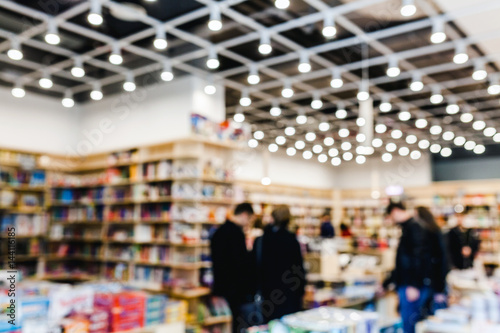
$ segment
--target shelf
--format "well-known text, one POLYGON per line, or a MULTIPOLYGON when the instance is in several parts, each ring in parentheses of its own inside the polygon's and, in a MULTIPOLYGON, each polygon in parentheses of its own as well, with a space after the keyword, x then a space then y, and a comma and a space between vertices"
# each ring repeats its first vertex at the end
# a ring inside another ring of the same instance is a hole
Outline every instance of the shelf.
POLYGON ((67 221, 53 221, 53 220, 50 222, 63 225, 94 225, 98 226, 103 225, 103 222, 101 221, 75 221, 71 222, 67 221))
POLYGON ((89 202, 73 201, 69 202, 63 201, 57 201, 53 200, 48 202, 47 206, 51 207, 55 207, 76 206, 99 206, 107 204, 102 200, 98 200, 89 202))
POLYGON ((96 278, 98 277, 89 275, 81 274, 76 275, 70 274, 48 274, 40 278, 41 280, 62 281, 73 281, 78 282, 76 281, 84 282, 93 280, 98 279, 96 278))
POLYGON ((45 192, 46 188, 45 186, 40 186, 20 185, 15 185, 0 183, 0 189, 6 189, 15 191, 30 192, 45 192))
POLYGON ((20 214, 36 215, 40 214, 44 214, 43 208, 41 207, 26 207, 6 206, 0 206, 0 210, 5 210, 9 212, 9 213, 20 214))
POLYGON ((63 237, 61 238, 49 238, 49 241, 52 242, 65 242, 69 241, 78 242, 104 242, 104 240, 100 238, 80 237, 63 237))
POLYGON ((204 326, 211 326, 230 323, 232 322, 232 316, 218 316, 216 317, 209 317, 204 319, 203 322, 200 323, 196 323, 196 324, 204 326))
MULTIPOLYGON (((28 261, 32 261, 37 260, 43 255, 40 254, 30 254, 26 255, 15 255, 14 257, 14 261, 15 263, 24 261, 24 262, 28 261)), ((8 256, 4 256, 3 258, 2 256, 2 260, 7 261, 9 260, 8 256)))
POLYGON ((61 256, 54 254, 50 254, 45 256, 44 255, 45 260, 50 261, 55 261, 62 260, 60 261, 72 260, 76 260, 95 261, 101 261, 102 259, 101 257, 97 256, 77 255, 70 255, 72 254, 61 256))
POLYGON ((43 234, 38 234, 36 235, 16 235, 13 237, 9 237, 4 235, 0 236, 0 239, 6 239, 13 238, 17 240, 20 239, 25 239, 40 238, 44 238, 47 236, 43 234))
POLYGON ((172 290, 168 293, 171 297, 183 299, 192 299, 210 295, 211 291, 209 288, 203 287, 197 287, 199 288, 195 288, 187 290, 177 289, 179 290, 172 290))

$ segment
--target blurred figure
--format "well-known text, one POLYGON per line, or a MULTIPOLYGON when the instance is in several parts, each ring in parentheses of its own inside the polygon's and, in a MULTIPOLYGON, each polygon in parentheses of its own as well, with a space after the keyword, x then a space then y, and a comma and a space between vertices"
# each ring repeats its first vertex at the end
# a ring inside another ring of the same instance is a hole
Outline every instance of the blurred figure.
POLYGON ((402 233, 397 250, 395 268, 389 280, 384 283, 384 287, 393 282, 396 286, 400 303, 400 312, 403 322, 404 333, 415 333, 415 324, 425 318, 425 311, 433 296, 432 283, 433 270, 432 259, 432 255, 426 239, 425 238, 426 233, 424 228, 407 212, 403 204, 391 202, 386 210, 387 215, 392 221, 401 227, 402 233))
POLYGON ((331 211, 327 209, 328 210, 325 210, 321 218, 321 222, 320 235, 323 238, 334 238, 335 234, 335 231, 333 226, 331 222, 331 211))
POLYGON ((448 248, 450 260, 453 267, 461 270, 473 267, 473 261, 479 249, 480 242, 477 237, 474 231, 464 227, 464 214, 456 214, 457 222, 457 226, 451 229, 448 234, 448 248))
POLYGON ((340 225, 341 237, 351 237, 352 235, 352 234, 348 225, 343 222, 340 225))
POLYGON ((418 220, 423 226, 426 231, 426 239, 428 244, 431 248, 431 257, 433 269, 432 268, 433 275, 431 279, 432 281, 432 287, 434 295, 432 304, 429 305, 429 310, 430 314, 434 314, 435 310, 445 308, 447 307, 446 286, 446 277, 449 271, 449 266, 447 256, 447 252, 443 235, 432 213, 426 207, 417 207, 418 220))
POLYGON ((275 208, 272 214, 272 224, 265 228, 263 236, 256 239, 252 253, 256 264, 257 279, 258 289, 261 293, 263 301, 262 308, 262 312, 266 323, 271 320, 280 318, 285 315, 297 312, 302 309, 302 302, 305 290, 305 271, 303 267, 303 260, 299 243, 296 238, 296 236, 287 230, 290 220, 291 215, 288 207, 284 205, 275 208))
POLYGON ((251 301, 252 297, 252 263, 250 254, 247 250, 243 229, 250 225, 254 215, 253 207, 248 203, 242 203, 236 206, 232 219, 227 221, 221 226, 217 230, 212 237, 210 245, 213 265, 214 282, 213 291, 214 295, 224 297, 227 301, 231 309, 233 316, 233 333, 237 333, 236 326, 239 323, 237 319, 240 313, 241 307, 244 303, 251 301))

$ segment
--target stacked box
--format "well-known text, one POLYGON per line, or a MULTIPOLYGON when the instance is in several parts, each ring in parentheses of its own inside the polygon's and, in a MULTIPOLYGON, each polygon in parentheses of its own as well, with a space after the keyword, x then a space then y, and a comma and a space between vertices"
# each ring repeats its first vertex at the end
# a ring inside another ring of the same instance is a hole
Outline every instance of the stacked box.
POLYGON ((78 313, 70 317, 73 318, 84 318, 89 322, 88 329, 88 333, 108 333, 110 324, 109 322, 110 318, 110 314, 105 308, 96 307, 90 312, 78 313))
POLYGON ((160 324, 164 323, 166 315, 165 308, 167 300, 166 296, 158 295, 148 295, 146 300, 145 315, 145 319, 144 326, 148 326, 160 324))
POLYGON ((165 314, 166 312, 165 321, 166 323, 183 322, 185 322, 187 318, 187 310, 188 306, 186 301, 169 301, 166 303, 165 314))
POLYGON ((77 316, 73 316, 75 317, 67 318, 63 319, 62 324, 63 329, 64 333, 88 333, 89 331, 89 321, 85 317, 77 316))
POLYGON ((140 292, 124 291, 113 295, 113 305, 111 313, 111 330, 112 332, 129 330, 143 327, 145 319, 145 310, 147 294, 140 292))

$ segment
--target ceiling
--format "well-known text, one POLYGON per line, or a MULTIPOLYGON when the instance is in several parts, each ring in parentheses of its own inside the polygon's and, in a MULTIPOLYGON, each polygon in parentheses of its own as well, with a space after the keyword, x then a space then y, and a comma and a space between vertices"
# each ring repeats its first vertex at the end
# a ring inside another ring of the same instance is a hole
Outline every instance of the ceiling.
POLYGON ((90 92, 100 86, 105 96, 122 92, 126 76, 133 76, 138 87, 158 82, 163 68, 172 66, 175 77, 190 74, 223 84, 226 88, 227 117, 243 113, 246 122, 265 133, 258 147, 268 147, 279 135, 287 138, 281 149, 292 146, 309 132, 316 132, 316 139, 306 143, 305 151, 322 144, 324 150, 315 149, 318 157, 330 148, 322 143, 324 137, 333 137, 339 150, 341 142, 350 141, 354 150, 359 127, 356 123, 359 112, 358 90, 364 75, 373 102, 375 123, 384 123, 388 128, 387 132, 374 134, 385 142, 374 151, 377 156, 386 153, 385 144, 391 142, 422 152, 416 143, 405 143, 408 134, 437 143, 441 146, 458 149, 451 139, 441 136, 446 131, 476 143, 486 145, 494 143, 493 137, 473 128, 475 120, 484 120, 485 126, 499 129, 499 96, 488 94, 488 86, 497 80, 498 43, 490 43, 499 37, 495 12, 500 11, 500 2, 493 0, 469 1, 463 0, 415 0, 417 12, 409 18, 400 14, 401 0, 291 0, 288 9, 278 9, 272 0, 198 0, 56 1, 0 1, 0 85, 11 88, 16 84, 24 86, 26 92, 47 95, 60 99, 65 95, 72 95, 76 102, 91 103, 90 92), (92 26, 87 19, 93 2, 102 9, 103 24, 92 26), (322 31, 326 17, 335 19, 337 34, 332 38, 323 37, 322 31), (222 13, 222 30, 214 32, 207 27, 211 12, 222 13), (168 48, 159 51, 152 45, 158 30, 167 32, 168 48), (44 39, 49 27, 56 25, 61 41, 58 45, 49 45, 44 39), (429 40, 435 25, 438 29, 441 23, 447 36, 443 43, 434 44, 429 40), (76 58, 83 59, 86 76, 79 78, 70 74, 76 58), (459 65, 453 62, 456 47, 464 47, 469 57, 467 62, 459 65), (6 53, 18 41, 24 55, 23 60, 11 60, 6 53), (266 56, 258 52, 260 40, 270 36, 272 52, 266 56), (221 66, 212 70, 206 66, 207 55, 216 52, 221 66), (110 53, 117 49, 122 53, 123 63, 118 66, 107 61, 110 53), (389 61, 396 61, 401 71, 397 77, 389 77, 386 73, 389 61), (472 78, 474 67, 483 66, 488 73, 487 77, 477 81, 472 78), (54 84, 49 90, 41 88, 37 80, 49 74, 54 84), (300 73, 297 66, 305 56, 313 69, 307 73, 300 73), (247 80, 250 71, 255 69, 259 72, 260 83, 251 86, 247 80), (422 77, 423 87, 419 92, 408 89, 412 80, 422 77), (332 88, 330 81, 338 72, 344 82, 341 88, 332 88), (429 98, 437 90, 445 97, 442 102, 433 105, 429 98), (292 97, 282 98, 282 88, 289 84, 295 92, 292 97), (381 112, 378 107, 384 99, 391 102, 391 112, 381 112), (251 106, 240 106, 240 99, 246 92, 251 99, 251 106), (447 105, 457 103, 460 112, 451 115, 447 111, 447 105), (318 110, 311 107, 313 97, 320 97, 323 103, 318 110), (269 109, 278 104, 283 112, 278 116, 271 116, 269 109), (433 136, 428 130, 433 125, 442 126, 442 133, 433 136), (347 111, 346 119, 338 119, 335 112, 344 106, 347 111), (425 118, 429 124, 423 128, 416 128, 416 118, 425 118), (461 121, 462 113, 472 113, 474 120, 467 123, 461 121), (306 124, 296 124, 297 114, 308 115, 306 124), (403 133, 401 138, 391 138, 392 129, 400 129, 403 133), (401 110, 411 112, 411 120, 401 120, 401 110), (342 138, 338 135, 339 128, 349 128, 349 135, 342 138), (318 127, 323 121, 329 124, 329 130, 321 131, 318 127), (295 127, 294 135, 284 134, 285 127, 295 127))

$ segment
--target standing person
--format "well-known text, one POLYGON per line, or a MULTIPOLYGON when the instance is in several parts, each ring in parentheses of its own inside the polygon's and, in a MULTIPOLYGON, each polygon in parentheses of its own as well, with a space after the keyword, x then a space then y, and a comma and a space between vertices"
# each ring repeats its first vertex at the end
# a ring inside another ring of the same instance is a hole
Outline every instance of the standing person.
POLYGON ((387 208, 386 212, 390 219, 401 227, 402 233, 397 250, 396 259, 396 264, 390 280, 396 285, 400 303, 400 311, 403 322, 404 333, 415 333, 415 325, 421 320, 425 318, 425 311, 432 297, 432 263, 430 249, 425 238, 425 230, 406 210, 403 204, 391 202, 387 208))
POLYGON ((320 236, 323 238, 334 238, 335 234, 335 230, 331 222, 331 213, 329 209, 325 210, 321 218, 320 236))
POLYGON ((449 267, 446 248, 444 238, 440 228, 431 212, 426 207, 417 207, 416 211, 417 211, 418 220, 423 226, 426 232, 426 238, 431 249, 432 270, 433 274, 432 279, 432 287, 434 295, 433 300, 433 305, 429 304, 430 313, 433 314, 435 310, 447 307, 446 286, 446 277, 449 271, 449 267))
POLYGON ((252 283, 251 274, 252 270, 250 253, 247 250, 243 228, 249 225, 254 216, 254 212, 250 203, 242 203, 236 206, 232 219, 225 222, 212 236, 210 246, 213 265, 214 280, 213 293, 226 299, 231 309, 233 316, 233 333, 238 333, 236 327, 241 306, 251 299, 252 289, 252 283))
POLYGON ((464 218, 463 214, 456 214, 457 221, 457 225, 448 232, 448 248, 450 260, 453 267, 461 270, 471 268, 475 257, 479 249, 479 241, 473 230, 464 227, 464 218))
POLYGON ((253 249, 253 255, 257 264, 257 284, 263 300, 262 305, 262 312, 265 322, 280 318, 285 315, 297 312, 302 309, 302 302, 305 290, 305 271, 303 267, 303 260, 299 242, 297 241, 296 236, 287 230, 290 220, 290 212, 287 206, 283 205, 275 208, 272 214, 272 224, 265 228, 263 236, 256 239, 253 249))

